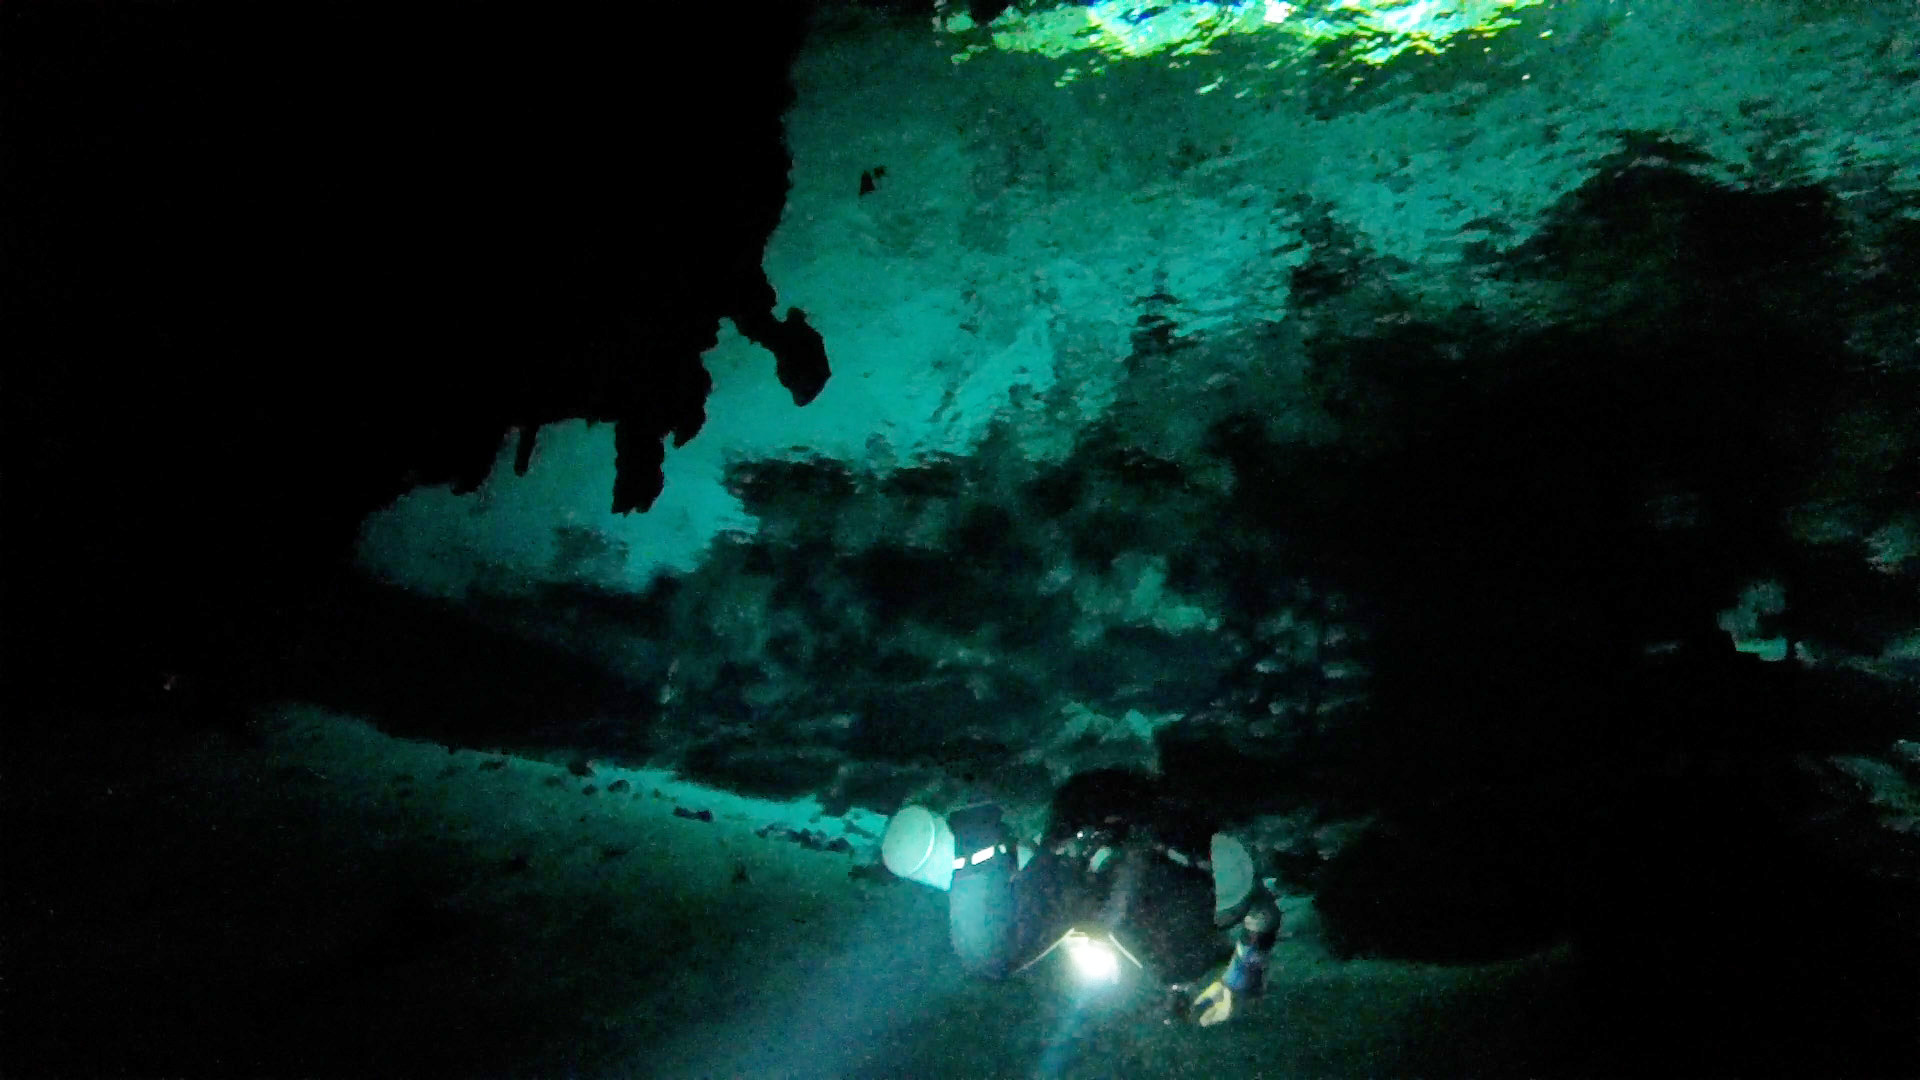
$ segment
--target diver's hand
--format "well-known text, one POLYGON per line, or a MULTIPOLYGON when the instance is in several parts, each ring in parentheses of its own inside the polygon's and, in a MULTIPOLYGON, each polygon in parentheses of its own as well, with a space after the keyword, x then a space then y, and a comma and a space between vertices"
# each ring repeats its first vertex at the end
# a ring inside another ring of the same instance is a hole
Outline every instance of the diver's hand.
POLYGON ((1192 1007, 1196 1012, 1195 1020, 1202 1027, 1212 1026, 1230 1019, 1234 1005, 1233 992, 1219 980, 1214 980, 1194 1000, 1192 1007))

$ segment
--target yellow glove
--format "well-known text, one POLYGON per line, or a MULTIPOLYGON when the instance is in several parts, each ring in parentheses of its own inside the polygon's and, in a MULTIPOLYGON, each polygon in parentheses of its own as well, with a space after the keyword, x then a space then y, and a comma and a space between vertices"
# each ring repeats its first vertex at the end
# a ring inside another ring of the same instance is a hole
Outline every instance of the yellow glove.
POLYGON ((1199 1026, 1206 1027, 1223 1022, 1230 1018, 1233 1008, 1233 992, 1220 981, 1215 980, 1194 999, 1193 1008, 1199 1011, 1196 1019, 1199 1026))

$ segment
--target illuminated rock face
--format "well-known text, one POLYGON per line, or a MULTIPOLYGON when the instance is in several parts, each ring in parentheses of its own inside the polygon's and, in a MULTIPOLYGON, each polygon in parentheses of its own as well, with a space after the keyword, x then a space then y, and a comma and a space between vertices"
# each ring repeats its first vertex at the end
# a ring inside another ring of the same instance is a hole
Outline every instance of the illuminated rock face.
MULTIPOLYGON (((1729 649, 1898 679, 1912 667, 1913 482, 1914 355, 1898 329, 1913 312, 1905 226, 1920 117, 1880 46, 1891 26, 1809 23, 1763 8, 1736 22, 1679 3, 1627 17, 1509 5, 1499 34, 1452 28, 1438 52, 1355 53, 1330 22, 1226 35, 1208 53, 1121 55, 1056 87, 1069 55, 1041 64, 1004 41, 954 66, 953 42, 874 18, 824 29, 798 57, 784 131, 792 183, 762 260, 780 307, 801 307, 832 358, 833 378, 801 409, 764 351, 726 324, 702 359, 714 382, 699 436, 664 457, 665 489, 649 514, 609 513, 619 439, 607 425, 548 424, 526 452, 508 439, 476 493, 419 486, 361 526, 358 560, 379 579, 468 606, 511 633, 589 660, 621 685, 590 725, 714 775, 880 802, 950 776, 1029 792, 1074 771, 1118 764, 1219 776, 1416 743, 1439 775, 1500 744, 1522 760, 1577 758, 1635 666, 1729 649)), ((554 738, 588 738, 586 719, 548 727, 554 738)))

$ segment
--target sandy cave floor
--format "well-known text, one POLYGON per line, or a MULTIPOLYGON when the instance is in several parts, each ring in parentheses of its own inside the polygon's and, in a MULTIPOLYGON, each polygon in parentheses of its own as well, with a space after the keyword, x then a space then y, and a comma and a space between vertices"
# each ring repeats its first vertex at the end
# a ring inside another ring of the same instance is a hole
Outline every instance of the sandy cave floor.
POLYGON ((262 723, 256 739, 198 736, 126 745, 110 754, 77 737, 19 769, 6 791, 14 833, 7 937, 11 1075, 715 1077, 1214 1077, 1582 1074, 1616 1036, 1583 1021, 1566 951, 1471 968, 1332 958, 1319 943, 1309 898, 1290 898, 1275 989, 1246 1020, 1212 1030, 1162 1023, 1158 993, 1143 982, 1085 996, 1060 962, 1001 984, 965 979, 948 953, 942 894, 854 868, 872 863, 879 817, 815 818, 817 806, 750 801, 648 773, 604 769, 582 778, 558 763, 394 739, 355 719, 296 706, 262 723), (800 821, 860 845, 849 855, 755 834, 767 824, 800 821))

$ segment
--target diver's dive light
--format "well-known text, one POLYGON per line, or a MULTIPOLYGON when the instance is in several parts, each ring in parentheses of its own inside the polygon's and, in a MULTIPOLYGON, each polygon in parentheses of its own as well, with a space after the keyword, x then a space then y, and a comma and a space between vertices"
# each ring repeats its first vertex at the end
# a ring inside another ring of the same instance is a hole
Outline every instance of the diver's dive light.
POLYGON ((1109 983, 1118 977, 1122 956, 1135 967, 1144 969, 1140 961, 1115 938, 1110 934, 1095 937, 1077 928, 1071 928, 1045 950, 1016 970, 1015 974, 1031 967, 1055 951, 1064 948, 1074 970, 1084 983, 1109 983))
POLYGON ((1082 979, 1091 982, 1107 982, 1115 978, 1119 970, 1119 959, 1114 949, 1108 944, 1083 935, 1065 938, 1065 947, 1076 971, 1082 979))

